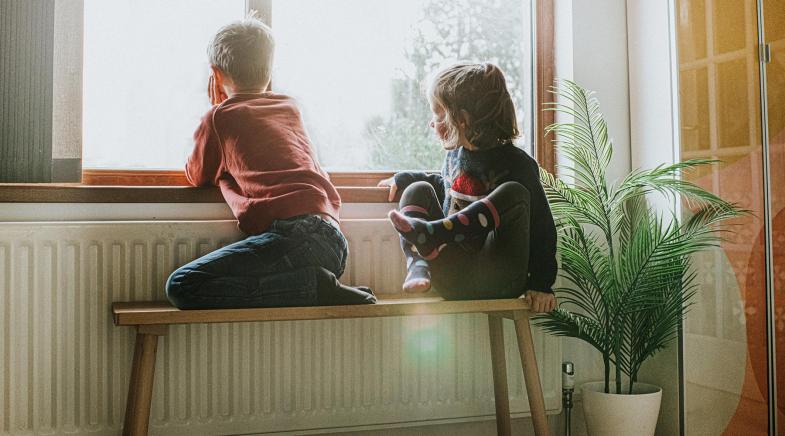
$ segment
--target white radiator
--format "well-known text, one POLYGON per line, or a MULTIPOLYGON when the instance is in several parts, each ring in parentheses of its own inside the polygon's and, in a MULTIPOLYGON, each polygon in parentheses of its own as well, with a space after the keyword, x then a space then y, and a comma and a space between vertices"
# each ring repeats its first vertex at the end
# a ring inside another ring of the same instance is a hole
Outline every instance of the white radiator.
MULTIPOLYGON (((291 431, 298 434, 326 429, 392 425, 419 422, 493 418, 494 411, 486 317, 482 315, 176 326, 160 342, 152 404, 151 433, 161 435, 189 435, 291 431)), ((134 335, 133 329, 111 325, 110 304, 114 301, 164 299, 163 283, 175 267, 239 237, 232 221, 194 222, 0 223, 0 435, 88 434, 116 435, 122 424, 134 335)), ((378 293, 398 293, 404 270, 396 235, 384 221, 360 220, 343 223, 350 241, 351 255, 344 282, 372 285, 378 293)), ((534 336, 548 412, 560 410, 560 341, 536 331, 534 336)), ((511 324, 506 324, 506 341, 512 412, 529 412, 511 324)))

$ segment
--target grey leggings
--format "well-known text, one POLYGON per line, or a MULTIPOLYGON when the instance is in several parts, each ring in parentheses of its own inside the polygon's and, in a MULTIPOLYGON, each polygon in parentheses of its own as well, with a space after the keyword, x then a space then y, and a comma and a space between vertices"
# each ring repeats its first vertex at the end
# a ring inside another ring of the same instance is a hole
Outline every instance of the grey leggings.
MULTIPOLYGON (((449 300, 515 298, 525 293, 528 277, 530 226, 530 193, 524 186, 516 182, 505 182, 487 196, 499 212, 500 226, 485 238, 447 245, 437 258, 430 261, 432 287, 444 298, 449 300)), ((432 186, 426 182, 417 182, 405 188, 399 203, 400 207, 415 205, 427 209, 430 221, 445 217, 441 205, 432 186)), ((404 248, 407 257, 417 256, 404 248)), ((402 238, 402 247, 406 242, 402 238)))

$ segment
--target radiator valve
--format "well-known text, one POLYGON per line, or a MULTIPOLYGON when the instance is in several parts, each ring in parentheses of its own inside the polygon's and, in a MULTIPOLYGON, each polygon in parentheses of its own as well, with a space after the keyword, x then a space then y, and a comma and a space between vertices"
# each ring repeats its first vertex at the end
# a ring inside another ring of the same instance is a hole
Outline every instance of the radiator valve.
POLYGON ((567 361, 562 363, 562 391, 563 407, 565 415, 565 436, 570 436, 571 432, 571 410, 573 406, 574 378, 574 366, 572 362, 567 361))

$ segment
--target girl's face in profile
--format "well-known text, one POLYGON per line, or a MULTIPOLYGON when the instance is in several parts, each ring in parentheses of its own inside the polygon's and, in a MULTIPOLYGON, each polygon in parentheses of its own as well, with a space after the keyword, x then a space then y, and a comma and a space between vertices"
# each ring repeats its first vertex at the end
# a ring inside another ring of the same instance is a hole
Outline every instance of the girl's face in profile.
POLYGON ((453 140, 449 140, 448 123, 450 122, 446 116, 446 112, 443 106, 434 101, 430 101, 431 110, 433 115, 428 125, 434 130, 444 149, 449 150, 455 149, 456 147, 461 146, 471 150, 475 150, 475 147, 467 141, 464 135, 464 124, 462 123, 456 127, 458 136, 457 141, 453 140))
POLYGON ((441 105, 434 101, 430 101, 430 105, 433 115, 429 123, 429 125, 435 132, 438 138, 443 142, 447 140, 447 131, 446 118, 445 120, 446 113, 444 109, 441 105))

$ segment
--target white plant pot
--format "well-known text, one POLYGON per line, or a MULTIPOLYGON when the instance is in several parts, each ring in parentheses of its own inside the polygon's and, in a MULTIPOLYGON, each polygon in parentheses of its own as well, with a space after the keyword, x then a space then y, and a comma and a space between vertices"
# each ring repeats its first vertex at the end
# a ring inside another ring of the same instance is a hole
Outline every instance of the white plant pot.
MULTIPOLYGON (((654 436, 661 403, 662 389, 657 386, 636 382, 633 389, 633 394, 622 394, 604 393, 604 382, 592 382, 581 385, 583 412, 589 436, 654 436)), ((611 392, 615 391, 615 385, 611 382, 611 392)), ((627 392, 626 386, 622 392, 627 392)))

